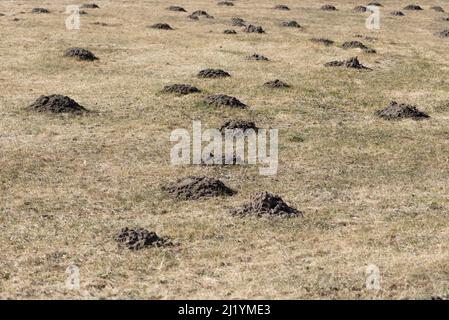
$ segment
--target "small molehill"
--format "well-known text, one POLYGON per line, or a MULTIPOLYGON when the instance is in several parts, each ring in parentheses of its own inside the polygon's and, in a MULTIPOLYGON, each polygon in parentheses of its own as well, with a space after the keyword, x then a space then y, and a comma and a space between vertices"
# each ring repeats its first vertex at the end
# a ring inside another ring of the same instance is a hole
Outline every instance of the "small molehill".
POLYGON ((334 44, 334 42, 335 41, 324 38, 311 38, 310 41, 313 41, 311 42, 322 44, 326 46, 330 46, 334 44))
POLYGON ((256 53, 246 57, 247 60, 260 61, 268 61, 270 60, 266 57, 262 55, 256 54, 256 53))
POLYGON ((96 9, 100 8, 97 4, 93 3, 85 3, 87 4, 83 4, 82 3, 81 8, 90 9, 96 9))
POLYGON ((399 11, 395 11, 391 12, 391 15, 394 16, 405 16, 405 14, 403 12, 399 11))
POLYGON ((219 107, 223 106, 235 108, 239 108, 243 109, 247 108, 247 105, 241 102, 241 101, 234 97, 226 95, 220 94, 216 95, 211 95, 207 96, 203 99, 204 103, 210 106, 214 106, 219 107))
POLYGON ((98 58, 90 51, 86 49, 77 47, 67 49, 64 53, 65 58, 66 57, 70 57, 85 61, 91 61, 98 60, 98 58))
POLYGON ((395 101, 391 101, 389 105, 386 108, 376 111, 376 115, 384 119, 389 120, 394 120, 406 118, 410 118, 415 120, 419 120, 429 118, 427 114, 419 110, 414 106, 405 104, 403 103, 399 104, 395 101))
POLYGON ((366 6, 372 6, 383 7, 383 5, 381 3, 377 2, 371 2, 366 6))
POLYGON ((30 11, 33 13, 47 13, 51 12, 49 10, 45 8, 40 8, 40 7, 38 8, 34 8, 30 11))
POLYGON ((285 27, 300 28, 301 26, 296 21, 292 20, 290 21, 285 21, 280 24, 282 25, 280 26, 285 27))
POLYGON ((43 96, 39 97, 35 102, 28 106, 28 109, 34 111, 39 112, 62 113, 82 114, 83 113, 88 112, 88 110, 82 106, 72 99, 66 96, 54 94, 55 95, 43 96))
POLYGON ((243 132, 249 129, 258 130, 258 128, 254 122, 245 120, 235 119, 233 120, 228 120, 223 123, 220 128, 220 131, 224 132, 226 130, 242 130, 243 132))
POLYGON ((260 26, 256 26, 249 24, 251 25, 246 26, 243 30, 244 32, 249 33, 261 33, 259 34, 265 33, 264 29, 260 26))
POLYGON ((407 10, 411 10, 418 11, 423 10, 422 7, 421 7, 418 5, 410 4, 412 5, 408 5, 402 9, 407 10))
POLYGON ((114 237, 114 241, 118 242, 119 247, 128 249, 133 250, 138 250, 149 247, 155 247, 170 246, 173 244, 166 238, 161 238, 155 233, 142 228, 138 228, 134 229, 126 227, 118 232, 114 237))
POLYGON ((332 5, 327 4, 322 6, 321 6, 320 10, 327 11, 336 11, 337 9, 336 7, 332 5))
POLYGON ((346 41, 348 42, 344 42, 341 47, 344 49, 348 49, 357 48, 365 50, 369 48, 362 43, 363 42, 357 41, 346 41))
POLYGON ((291 86, 286 83, 278 79, 275 80, 266 82, 263 86, 269 88, 288 88, 291 86))
POLYGON ((271 194, 267 192, 260 192, 251 197, 251 200, 239 207, 231 209, 230 212, 233 215, 240 215, 244 216, 248 215, 259 216, 283 216, 296 217, 303 216, 302 212, 296 209, 289 206, 283 201, 281 197, 271 194))
POLYGON ((433 6, 429 9, 436 11, 437 12, 445 12, 445 10, 440 6, 433 6))
POLYGON ((213 19, 214 17, 210 15, 205 11, 201 10, 197 10, 188 16, 188 18, 195 20, 199 20, 197 19, 202 18, 213 19))
POLYGON ((229 1, 221 1, 217 3, 217 5, 222 6, 234 6, 234 3, 233 3, 229 1))
POLYGON ((224 30, 223 33, 225 34, 229 34, 233 35, 238 33, 236 31, 231 29, 226 29, 228 30, 224 30))
POLYGON ((349 58, 351 59, 340 61, 332 61, 325 64, 326 67, 342 67, 358 69, 362 69, 371 70, 370 68, 366 67, 360 63, 357 57, 356 57, 349 58))
POLYGON ((238 26, 242 27, 246 26, 246 21, 243 19, 236 17, 235 17, 231 19, 231 22, 232 26, 238 26))
POLYGON ((290 9, 287 5, 279 4, 280 5, 276 5, 275 4, 274 9, 279 10, 289 11, 290 9))
POLYGON ((197 93, 201 92, 199 89, 193 86, 186 84, 175 84, 171 85, 168 85, 163 88, 162 92, 167 93, 174 93, 182 95, 192 94, 193 93, 197 93))
POLYGON ((219 69, 204 69, 199 72, 197 76, 200 78, 221 78, 230 77, 231 75, 227 72, 223 70, 219 69))
POLYGON ((357 6, 351 10, 355 13, 365 13, 367 10, 368 9, 364 6, 357 6))
POLYGON ((173 30, 173 29, 169 24, 165 23, 158 23, 151 25, 150 28, 164 30, 173 30))
POLYGON ((236 192, 226 186, 224 183, 219 180, 202 176, 190 176, 188 177, 179 179, 173 183, 167 185, 162 187, 162 190, 167 193, 171 196, 179 200, 194 200, 202 198, 216 197, 223 196, 233 196, 236 192))
POLYGON ((179 6, 169 6, 167 9, 167 10, 177 12, 187 12, 183 7, 179 6))
POLYGON ((449 36, 449 29, 445 29, 445 30, 438 32, 437 35, 442 38, 448 38, 449 36))

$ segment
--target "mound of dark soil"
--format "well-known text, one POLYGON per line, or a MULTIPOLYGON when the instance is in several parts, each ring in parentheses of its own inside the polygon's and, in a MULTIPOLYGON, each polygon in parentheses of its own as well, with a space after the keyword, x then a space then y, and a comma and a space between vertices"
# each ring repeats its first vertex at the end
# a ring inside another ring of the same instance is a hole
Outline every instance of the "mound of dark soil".
POLYGON ((172 245, 170 241, 166 238, 161 238, 155 233, 142 228, 133 229, 126 227, 118 232, 114 237, 114 241, 118 242, 119 247, 127 248, 131 250, 139 250, 148 247, 155 247, 168 246, 172 245))
POLYGON ((251 121, 241 120, 238 119, 234 120, 228 120, 224 122, 220 128, 220 131, 224 132, 226 130, 239 130, 246 131, 244 130, 252 129, 256 131, 258 129, 255 123, 251 121))
POLYGON ((276 5, 275 4, 274 9, 278 10, 282 10, 289 11, 290 9, 289 7, 285 5, 279 4, 280 5, 276 5))
POLYGON ((249 33, 265 33, 264 29, 260 26, 256 26, 249 24, 251 25, 246 26, 243 30, 244 32, 249 33))
POLYGON ((391 15, 394 16, 405 16, 405 14, 403 12, 399 11, 395 11, 391 12, 391 15))
POLYGON ((266 57, 262 55, 256 54, 256 53, 252 55, 246 57, 247 60, 262 61, 268 61, 270 60, 266 57))
POLYGON ((87 4, 83 4, 82 3, 81 8, 90 9, 97 9, 100 7, 97 4, 93 3, 85 3, 87 4))
POLYGON ((356 57, 349 58, 351 59, 340 61, 332 61, 325 64, 326 67, 343 67, 359 69, 366 69, 371 70, 371 69, 364 66, 360 63, 357 57, 356 57))
POLYGON ((173 183, 167 185, 161 188, 162 190, 178 200, 193 200, 203 198, 223 196, 233 196, 236 192, 229 188, 222 182, 219 180, 202 176, 190 176, 188 177, 179 179, 173 183))
POLYGON ((442 38, 446 38, 449 37, 449 29, 446 29, 442 31, 437 33, 438 36, 442 38))
POLYGON ((158 23, 151 25, 150 28, 164 30, 173 30, 173 29, 169 24, 165 23, 158 23))
POLYGON ((328 39, 322 38, 311 38, 310 41, 317 43, 318 43, 322 44, 326 46, 330 46, 334 44, 334 41, 328 39))
POLYGON ((283 201, 281 197, 271 194, 267 192, 260 192, 251 197, 251 200, 239 207, 230 210, 230 213, 234 215, 240 215, 247 216, 245 215, 264 216, 266 215, 271 216, 287 216, 294 217, 303 216, 302 212, 289 206, 283 201))
POLYGON ((276 79, 276 80, 266 82, 263 86, 269 88, 288 88, 291 86, 286 83, 280 80, 276 79))
POLYGON ((290 21, 285 21, 281 23, 281 26, 286 27, 298 28, 302 27, 295 21, 294 20, 290 21))
POLYGON ((162 92, 169 93, 174 93, 178 94, 185 95, 193 93, 197 93, 201 91, 197 88, 193 86, 186 84, 174 84, 172 85, 168 85, 163 88, 162 92))
POLYGON ((383 5, 381 3, 377 2, 371 2, 366 6, 372 6, 383 7, 383 5))
POLYGON ((167 9, 167 10, 175 12, 187 12, 183 7, 179 6, 169 6, 167 9))
POLYGON ((365 50, 369 48, 362 43, 363 42, 357 41, 348 41, 343 43, 342 46, 343 49, 348 49, 357 48, 365 50))
POLYGON ((233 3, 229 1, 220 1, 222 2, 218 2, 217 5, 222 6, 234 6, 234 3, 233 3))
POLYGON ((429 9, 431 9, 437 12, 445 12, 445 10, 440 6, 433 6, 429 9))
POLYGON ((241 101, 234 97, 226 95, 220 94, 216 95, 212 95, 206 96, 203 100, 205 104, 212 106, 225 106, 235 108, 240 108, 242 109, 247 108, 247 105, 241 102, 241 101))
POLYGON ((367 8, 364 6, 356 6, 352 11, 356 13, 363 13, 367 11, 367 8))
POLYGON ((213 19, 214 17, 210 15, 205 11, 201 10, 197 10, 188 16, 190 19, 197 20, 202 17, 205 18, 209 19, 213 19))
POLYGON ((246 26, 246 24, 245 20, 242 19, 237 17, 235 17, 231 19, 231 22, 232 26, 238 26, 242 27, 246 26))
POLYGON ((34 8, 30 11, 33 13, 49 13, 50 11, 48 9, 44 8, 34 8))
POLYGON ((89 13, 85 12, 87 11, 81 10, 79 12, 80 15, 86 15, 89 13))
POLYGON ((65 113, 81 114, 89 111, 85 108, 77 103, 77 102, 66 96, 60 95, 50 95, 48 96, 42 96, 38 98, 35 102, 28 106, 28 109, 38 112, 65 113))
POLYGON ((327 11, 335 11, 338 9, 335 6, 327 4, 328 5, 323 5, 320 9, 320 10, 327 11))
POLYGON ((234 30, 228 29, 229 30, 224 30, 224 32, 222 33, 227 34, 236 34, 238 33, 234 30))
POLYGON ((72 57, 80 60, 87 61, 91 61, 98 60, 98 58, 90 51, 86 49, 77 47, 73 47, 75 48, 70 48, 65 51, 64 54, 65 57, 72 57))
POLYGON ((421 7, 418 5, 410 4, 412 5, 408 5, 402 9, 407 10, 413 10, 418 11, 423 10, 422 7, 421 7))
POLYGON ((389 105, 386 108, 376 111, 376 115, 382 118, 387 120, 391 120, 407 118, 411 118, 417 120, 425 119, 430 117, 427 114, 419 110, 414 106, 408 105, 403 103, 399 104, 395 101, 391 101, 389 105))
POLYGON ((231 75, 227 72, 223 70, 219 69, 204 69, 199 72, 197 76, 200 78, 221 78, 230 77, 231 75))

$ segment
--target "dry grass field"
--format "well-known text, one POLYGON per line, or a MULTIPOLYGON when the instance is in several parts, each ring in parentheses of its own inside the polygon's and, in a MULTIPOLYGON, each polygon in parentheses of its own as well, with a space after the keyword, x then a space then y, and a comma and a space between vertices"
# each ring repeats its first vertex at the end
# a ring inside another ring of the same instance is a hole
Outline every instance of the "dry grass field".
POLYGON ((411 2, 404 0, 382 1, 380 30, 370 30, 365 27, 366 14, 351 12, 362 1, 330 1, 339 11, 320 11, 326 1, 302 0, 234 0, 234 6, 219 6, 215 0, 132 0, 96 1, 100 9, 85 9, 80 30, 65 29, 66 9, 72 0, 2 0, 0 4, 0 122, 0 298, 7 299, 328 299, 410 299, 449 298, 449 39, 434 34, 449 27, 446 14, 429 9, 437 4, 449 11, 447 0, 420 0, 423 11, 401 10, 411 2), (279 128, 279 168, 276 176, 259 175, 258 166, 175 166, 170 164, 170 132, 177 128, 191 129, 192 120, 201 120, 204 128, 218 128, 224 120, 236 118, 250 119, 262 128, 279 128), (178 202, 161 191, 162 184, 190 175, 216 177, 239 193, 232 197, 178 202), (227 212, 260 190, 280 195, 288 204, 304 212, 303 218, 235 217, 227 212), (142 227, 175 241, 176 246, 132 251, 118 247, 113 237, 122 227, 142 227), (65 94, 94 112, 80 116, 29 112, 26 108, 41 95, 65 94), (378 118, 374 111, 386 107, 391 100, 411 104, 430 115, 430 119, 389 121, 378 118), (229 94, 250 106, 245 110, 208 107, 200 102, 206 94, 229 94), (183 96, 159 93, 165 84, 186 83, 200 88, 202 93, 183 96), (324 63, 356 56, 373 71, 324 67, 324 63), (62 57, 65 49, 76 46, 91 50, 100 60, 88 62, 62 57), (366 267, 372 263, 380 269, 380 290, 366 289, 366 267), (266 34, 247 33, 229 23, 234 16, 265 28, 266 34), (80 268, 80 290, 68 290, 66 268, 73 263, 80 268), (221 68, 233 76, 225 79, 200 79, 195 75, 204 68, 221 68), (369 54, 359 49, 341 49, 342 42, 358 40, 378 52, 369 54), (262 83, 279 78, 292 86, 281 90, 264 88, 262 83), (216 18, 196 21, 186 18, 194 10, 205 10, 216 18), (249 61, 244 58, 254 52, 269 57, 270 61, 249 61), (147 26, 163 21, 175 30, 155 30, 147 26), (281 21, 296 20, 302 28, 280 27, 281 21), (309 39, 323 37, 336 42, 327 47, 309 39), (169 5, 182 5, 188 12, 166 11, 169 5), (48 8, 49 14, 30 13, 34 7, 48 8), (290 11, 273 10, 275 4, 289 5, 290 11), (395 9, 405 12, 403 18, 389 15, 395 9), (236 35, 222 34, 225 29, 236 29, 236 35))

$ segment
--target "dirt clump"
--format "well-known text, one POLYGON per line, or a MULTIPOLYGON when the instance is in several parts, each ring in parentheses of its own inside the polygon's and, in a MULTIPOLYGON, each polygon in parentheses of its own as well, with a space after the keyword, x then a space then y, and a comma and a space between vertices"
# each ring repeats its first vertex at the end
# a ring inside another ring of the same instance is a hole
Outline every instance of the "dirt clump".
POLYGON ((369 48, 362 43, 363 42, 357 41, 347 41, 342 44, 342 48, 344 49, 348 49, 357 48, 365 50, 369 48))
POLYGON ((286 83, 278 79, 275 80, 266 82, 263 86, 269 88, 288 88, 291 86, 286 83))
POLYGON ((358 69, 364 69, 371 70, 370 68, 366 67, 360 63, 357 57, 353 57, 347 60, 337 61, 332 61, 325 64, 326 67, 342 67, 358 69))
POLYGON ((249 129, 258 130, 258 129, 255 123, 251 121, 236 119, 232 120, 228 120, 224 122, 221 126, 219 130, 222 132, 225 132, 225 130, 242 130, 243 132, 249 129))
POLYGON ((383 5, 381 3, 377 2, 371 2, 366 6, 372 6, 383 7, 383 5))
POLYGON ((445 12, 445 10, 440 6, 433 6, 429 9, 431 9, 437 12, 445 12))
POLYGON ((388 120, 394 120, 406 118, 410 118, 415 120, 419 120, 429 118, 429 115, 419 110, 414 106, 403 103, 399 104, 395 101, 391 101, 389 105, 385 108, 377 111, 374 113, 379 117, 388 120))
POLYGON ((246 26, 243 30, 244 32, 249 33, 261 33, 259 34, 265 33, 264 29, 260 26, 256 26, 249 24, 251 25, 246 26))
POLYGON ((50 13, 50 11, 48 9, 44 8, 37 7, 39 8, 34 8, 30 11, 33 13, 50 13))
POLYGON ((368 9, 364 6, 356 6, 352 11, 356 13, 363 13, 367 11, 368 9))
POLYGON ((193 86, 186 84, 175 84, 171 85, 168 85, 163 88, 162 92, 167 93, 177 93, 175 94, 185 95, 193 93, 197 93, 201 92, 199 89, 193 86))
POLYGON ((83 4, 79 7, 81 8, 90 9, 96 9, 100 8, 97 4, 93 3, 85 3, 87 4, 83 4))
POLYGON ((405 14, 403 12, 399 11, 394 11, 390 13, 392 16, 405 16, 405 14))
POLYGON ((327 11, 336 11, 337 9, 336 7, 332 5, 327 4, 322 6, 321 6, 320 10, 327 11))
POLYGON ((178 200, 194 200, 202 198, 216 197, 223 196, 233 196, 236 192, 229 188, 222 182, 219 180, 203 176, 190 176, 185 178, 181 178, 172 183, 162 187, 162 190, 178 200))
POLYGON ((271 194, 267 192, 261 192, 252 196, 250 201, 244 204, 239 207, 231 209, 230 212, 233 215, 238 215, 245 216, 249 215, 256 216, 283 216, 296 217, 303 216, 303 213, 300 211, 287 205, 279 196, 271 194))
POLYGON ((280 5, 276 5, 275 4, 274 9, 279 10, 289 11, 290 9, 287 5, 279 4, 280 5))
POLYGON ((226 34, 233 34, 231 35, 236 34, 238 33, 236 31, 231 29, 227 29, 226 31, 225 29, 223 33, 226 34))
POLYGON ((134 229, 126 227, 120 230, 114 237, 114 239, 118 244, 120 248, 126 248, 132 250, 138 250, 149 247, 154 247, 171 246, 172 244, 167 238, 163 238, 159 237, 156 233, 149 231, 143 228, 138 228, 134 229))
POLYGON ((212 106, 218 106, 216 107, 225 106, 235 108, 239 108, 243 109, 247 108, 247 105, 241 102, 241 101, 234 97, 226 95, 220 94, 216 94, 218 95, 212 95, 206 96, 203 100, 205 104, 212 106))
POLYGON ((280 26, 285 27, 300 28, 301 27, 296 21, 292 20, 293 21, 285 21, 280 24, 282 25, 280 26))
POLYGON ((200 78, 220 78, 231 77, 231 75, 227 72, 223 70, 219 69, 206 69, 202 70, 196 75, 200 78))
POLYGON ((231 23, 233 27, 234 26, 245 27, 246 25, 246 21, 243 19, 236 17, 235 17, 231 19, 231 23))
POLYGON ((151 25, 150 28, 162 30, 173 30, 173 29, 169 24, 165 23, 158 23, 151 25))
POLYGON ((442 38, 448 38, 449 36, 449 29, 445 29, 445 30, 438 32, 437 35, 442 38))
POLYGON ((64 57, 71 57, 75 58, 79 60, 87 61, 91 61, 98 60, 98 58, 90 51, 86 49, 77 47, 67 49, 64 53, 64 57))
POLYGON ((201 10, 197 10, 188 16, 188 18, 195 20, 197 20, 202 17, 205 18, 209 19, 213 19, 214 17, 210 15, 205 11, 201 10))
POLYGON ((422 7, 421 7, 418 5, 410 4, 412 5, 408 5, 402 9, 406 10, 419 11, 423 10, 422 7))
POLYGON ((255 53, 251 55, 246 57, 247 60, 260 61, 268 61, 270 60, 266 57, 255 53))
POLYGON ((311 42, 322 44, 326 46, 330 46, 334 44, 334 41, 329 39, 323 38, 311 38, 310 41, 313 41, 311 42))
POLYGON ((167 10, 175 12, 187 12, 183 7, 179 6, 169 6, 167 9, 167 10))
POLYGON ((234 6, 234 3, 233 3, 229 1, 221 1, 217 3, 217 5, 222 6, 234 6))
POLYGON ((54 94, 47 96, 42 95, 34 102, 28 106, 28 109, 34 111, 39 112, 62 113, 82 114, 83 113, 88 112, 88 110, 69 97, 61 95, 54 94))

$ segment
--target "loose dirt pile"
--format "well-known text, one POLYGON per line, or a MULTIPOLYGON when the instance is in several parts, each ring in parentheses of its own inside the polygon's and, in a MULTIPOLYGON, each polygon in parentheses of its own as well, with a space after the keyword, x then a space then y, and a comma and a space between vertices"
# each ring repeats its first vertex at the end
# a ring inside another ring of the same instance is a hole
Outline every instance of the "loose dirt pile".
POLYGON ((429 9, 431 9, 437 12, 445 12, 445 10, 440 6, 433 6, 429 9))
POLYGON ((234 215, 243 215, 266 216, 264 215, 273 216, 288 216, 292 217, 303 216, 302 212, 289 206, 283 201, 281 197, 271 194, 267 192, 262 192, 254 195, 249 202, 246 203, 239 207, 230 210, 230 213, 234 215))
POLYGON ((251 25, 246 26, 243 30, 244 32, 249 33, 265 33, 264 29, 260 26, 256 26, 249 24, 251 25))
POLYGON ((367 11, 367 8, 364 6, 356 6, 352 11, 355 13, 363 13, 367 11))
POLYGON ((281 26, 286 27, 298 28, 302 27, 295 21, 294 20, 290 21, 285 21, 281 23, 281 26))
POLYGON ((178 200, 193 200, 203 198, 223 196, 233 196, 236 192, 229 188, 222 182, 219 180, 202 176, 190 176, 188 177, 179 179, 173 183, 166 186, 162 187, 162 190, 178 200))
POLYGON ((394 120, 406 118, 410 118, 415 120, 419 120, 429 118, 427 114, 419 110, 414 106, 401 103, 400 105, 395 101, 391 101, 389 105, 386 108, 376 111, 376 115, 384 119, 389 120, 394 120))
POLYGON ((222 6, 234 6, 234 4, 232 2, 228 1, 220 1, 222 2, 218 2, 217 5, 222 6))
POLYGON ((114 237, 114 241, 118 242, 119 247, 127 248, 131 250, 138 250, 149 247, 157 247, 168 246, 172 245, 170 241, 166 238, 161 238, 155 233, 142 228, 133 229, 125 227, 118 232, 114 237))
POLYGON ((247 105, 243 103, 236 98, 231 96, 220 94, 216 95, 211 95, 207 96, 203 99, 204 103, 210 106, 225 106, 235 108, 239 108, 243 109, 247 108, 247 105))
POLYGON ((34 8, 30 11, 33 13, 49 13, 50 11, 48 9, 44 8, 34 8))
POLYGON ((28 106, 28 109, 33 111, 40 112, 63 113, 81 114, 89 111, 82 106, 77 103, 77 102, 66 96, 60 95, 51 95, 47 96, 42 96, 38 98, 35 102, 28 106))
POLYGON ((82 3, 81 8, 90 9, 97 9, 100 7, 97 4, 93 3, 85 3, 87 4, 83 4, 82 3))
POLYGON ((183 7, 179 6, 169 6, 167 9, 167 10, 175 12, 187 12, 183 7))
POLYGON ((268 61, 270 60, 266 57, 262 55, 256 54, 251 55, 246 57, 247 60, 260 61, 268 61))
POLYGON ((150 28, 164 30, 173 30, 173 29, 169 24, 165 23, 158 23, 151 25, 150 28))
POLYGON ((418 11, 423 10, 422 7, 418 6, 420 5, 416 5, 410 4, 412 5, 408 5, 402 9, 407 10, 411 10, 418 11))
POLYGON ((338 9, 335 6, 327 4, 328 5, 323 5, 320 9, 320 10, 327 11, 335 11, 338 9))
POLYGON ((72 57, 80 60, 87 61, 91 61, 98 60, 98 58, 90 51, 86 49, 77 47, 73 47, 75 48, 70 48, 65 51, 64 54, 65 57, 72 57))
POLYGON ((193 86, 186 84, 174 84, 172 85, 168 85, 163 88, 162 92, 167 93, 174 93, 178 94, 185 95, 193 93, 197 93, 201 92, 199 89, 193 86))
POLYGON ((442 31, 437 33, 438 36, 442 38, 446 38, 449 37, 449 29, 446 29, 442 31))
POLYGON ((203 17, 204 18, 211 19, 215 18, 214 17, 210 15, 205 11, 201 10, 197 10, 188 16, 188 18, 195 20, 199 20, 198 19, 203 17))
POLYGON ((226 130, 240 130, 244 131, 249 129, 258 130, 258 129, 255 123, 251 121, 241 120, 237 119, 235 120, 228 120, 224 122, 220 128, 220 131, 224 132, 226 130))
POLYGON ((311 38, 310 41, 313 41, 311 42, 322 44, 326 46, 330 46, 334 44, 334 41, 332 40, 327 39, 323 38, 311 38))
POLYGON ((325 64, 326 67, 342 67, 360 69, 364 69, 371 70, 371 69, 364 66, 360 63, 357 57, 356 57, 349 58, 351 59, 340 61, 332 61, 325 64))
POLYGON ((203 69, 205 70, 201 70, 198 74, 197 77, 202 78, 220 78, 231 77, 231 75, 227 72, 223 70, 219 69, 203 69))
POLYGON ((357 48, 365 50, 369 48, 362 43, 363 42, 357 41, 348 41, 343 43, 342 46, 343 49, 348 49, 357 48))
POLYGON ((280 4, 281 5, 276 5, 275 4, 274 9, 278 10, 282 10, 289 11, 290 9, 288 6, 280 4))
POLYGON ((231 22, 232 26, 236 26, 245 27, 246 25, 246 21, 243 19, 236 17, 235 17, 231 19, 231 22))
POLYGON ((391 12, 391 15, 394 16, 405 16, 405 14, 403 12, 399 11, 395 11, 391 12))
POLYGON ((232 34, 233 35, 238 33, 236 31, 231 29, 227 29, 226 31, 225 29, 223 33, 226 34, 232 34))
POLYGON ((371 2, 366 6, 373 6, 382 7, 384 6, 380 3, 378 2, 371 2))
POLYGON ((291 86, 286 83, 278 79, 275 80, 266 82, 263 86, 269 88, 288 88, 291 86))

